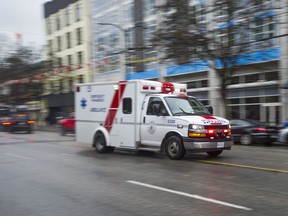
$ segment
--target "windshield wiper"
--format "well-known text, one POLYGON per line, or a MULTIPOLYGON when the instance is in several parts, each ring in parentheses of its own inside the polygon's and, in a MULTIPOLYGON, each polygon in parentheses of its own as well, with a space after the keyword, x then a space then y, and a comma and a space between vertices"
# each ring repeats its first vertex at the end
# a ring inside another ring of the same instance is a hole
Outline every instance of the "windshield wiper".
POLYGON ((178 112, 173 114, 178 116, 179 115, 184 115, 182 114, 187 115, 195 115, 195 113, 192 113, 184 111, 182 108, 178 107, 182 112, 178 112))

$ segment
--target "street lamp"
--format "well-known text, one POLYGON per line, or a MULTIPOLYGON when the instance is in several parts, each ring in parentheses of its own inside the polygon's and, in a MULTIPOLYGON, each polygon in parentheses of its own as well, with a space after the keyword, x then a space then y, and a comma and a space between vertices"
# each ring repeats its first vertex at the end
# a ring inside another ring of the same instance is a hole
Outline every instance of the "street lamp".
POLYGON ((112 23, 108 23, 100 22, 95 24, 104 25, 108 25, 113 26, 119 29, 121 33, 120 40, 120 47, 124 48, 123 49, 121 57, 120 62, 122 62, 121 67, 122 67, 121 72, 121 79, 124 80, 126 79, 126 54, 127 50, 126 41, 126 30, 121 26, 117 24, 112 23))

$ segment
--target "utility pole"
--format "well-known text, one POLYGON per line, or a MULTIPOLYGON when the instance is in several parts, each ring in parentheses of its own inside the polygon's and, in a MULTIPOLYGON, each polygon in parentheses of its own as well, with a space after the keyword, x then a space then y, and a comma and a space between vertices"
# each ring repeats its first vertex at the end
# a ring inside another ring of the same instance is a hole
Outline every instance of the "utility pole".
POLYGON ((283 0, 281 3, 283 4, 281 8, 283 9, 282 14, 279 19, 280 19, 280 28, 282 32, 279 34, 284 35, 286 35, 284 37, 280 37, 281 50, 280 71, 280 86, 282 87, 280 90, 281 94, 282 108, 282 114, 281 118, 281 122, 283 122, 287 121, 288 117, 288 86, 286 89, 286 85, 288 85, 288 4, 287 0, 283 0))

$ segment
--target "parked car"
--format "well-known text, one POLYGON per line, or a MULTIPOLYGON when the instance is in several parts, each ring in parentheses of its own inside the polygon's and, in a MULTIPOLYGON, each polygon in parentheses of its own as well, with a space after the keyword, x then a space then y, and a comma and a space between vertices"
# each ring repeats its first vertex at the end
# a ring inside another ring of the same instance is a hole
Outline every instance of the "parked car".
POLYGON ((278 138, 277 141, 279 142, 288 144, 288 127, 287 127, 280 129, 278 134, 278 138))
POLYGON ((269 145, 273 142, 277 141, 278 132, 278 128, 275 126, 270 126, 266 123, 261 122, 256 120, 248 119, 234 119, 230 120, 232 136, 237 144, 237 142, 243 145, 250 145, 254 143, 263 143, 267 145, 269 145))
POLYGON ((71 113, 69 117, 68 118, 64 118, 58 121, 58 123, 60 127, 60 132, 62 136, 64 136, 68 133, 75 133, 75 117, 74 113, 71 113))
POLYGON ((27 131, 27 133, 31 133, 33 130, 33 126, 35 122, 35 120, 31 120, 28 115, 24 114, 13 114, 8 121, 5 122, 7 129, 8 132, 12 133, 16 131, 27 131))

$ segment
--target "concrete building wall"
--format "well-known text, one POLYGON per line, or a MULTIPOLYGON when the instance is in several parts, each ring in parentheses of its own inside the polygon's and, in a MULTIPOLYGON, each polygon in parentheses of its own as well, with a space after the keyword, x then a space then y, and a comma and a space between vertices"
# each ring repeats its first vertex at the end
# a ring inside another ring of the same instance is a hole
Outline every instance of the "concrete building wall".
POLYGON ((282 110, 281 117, 282 122, 287 121, 288 119, 288 1, 283 1, 282 4, 283 10, 283 14, 280 18, 281 24, 280 30, 281 34, 286 36, 280 38, 281 48, 281 60, 280 64, 281 74, 279 82, 282 87, 280 91, 281 91, 282 110))

